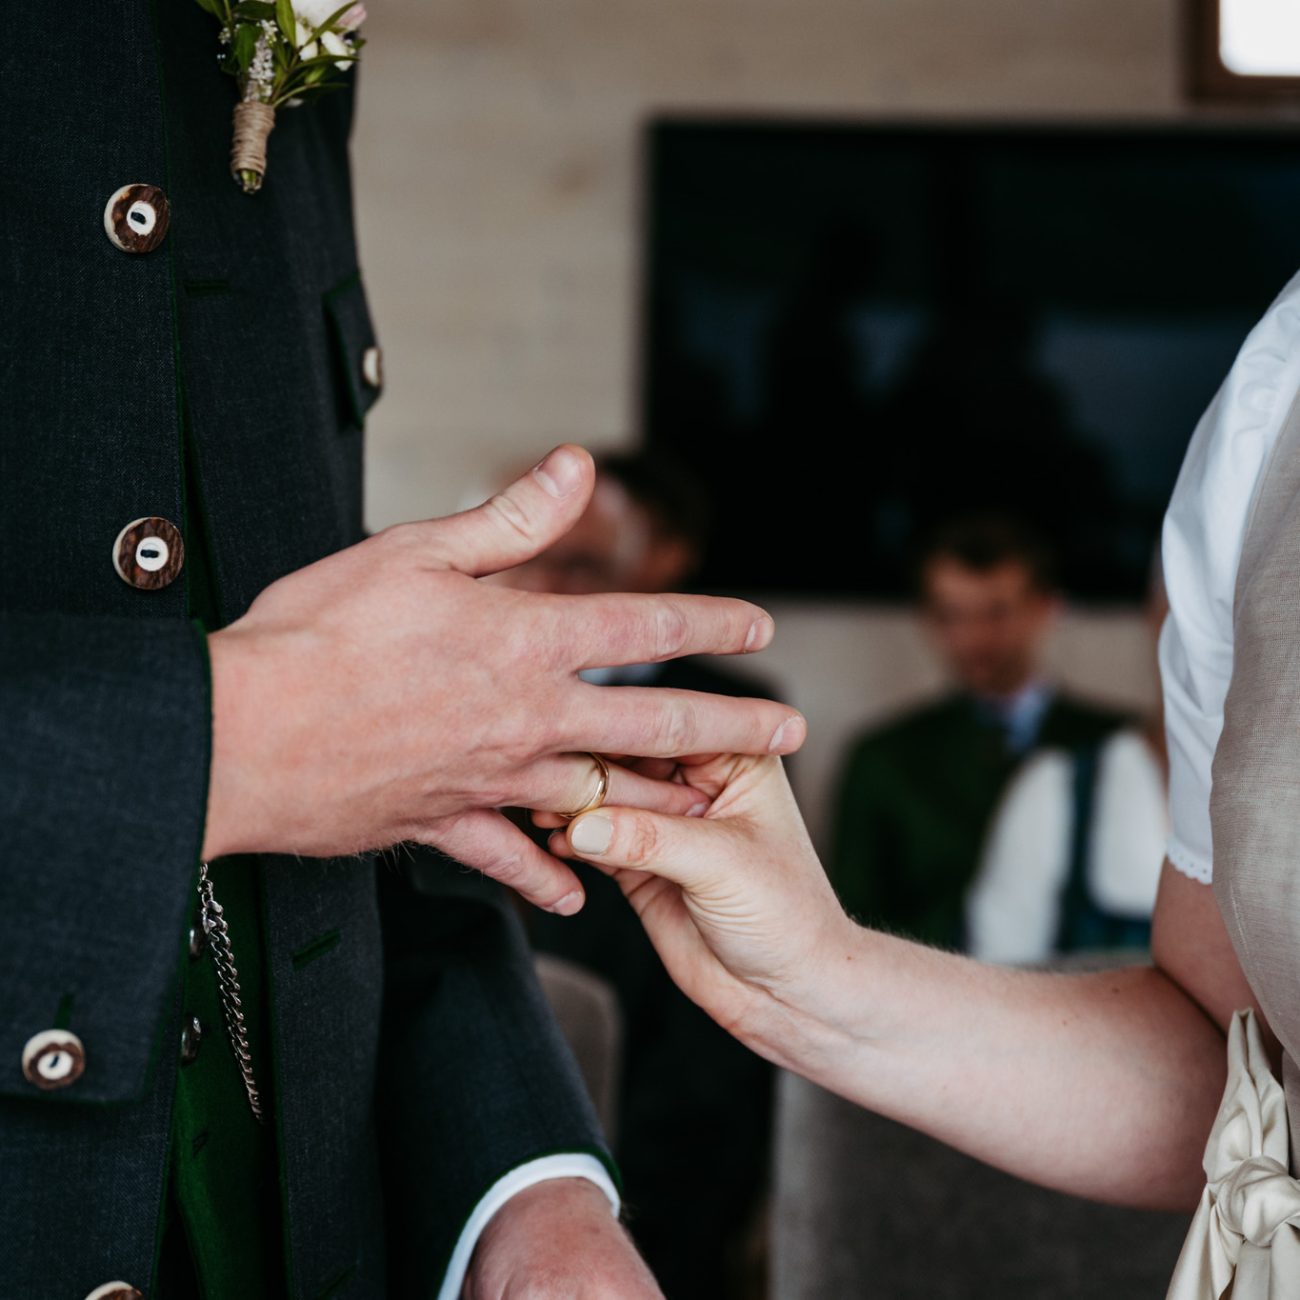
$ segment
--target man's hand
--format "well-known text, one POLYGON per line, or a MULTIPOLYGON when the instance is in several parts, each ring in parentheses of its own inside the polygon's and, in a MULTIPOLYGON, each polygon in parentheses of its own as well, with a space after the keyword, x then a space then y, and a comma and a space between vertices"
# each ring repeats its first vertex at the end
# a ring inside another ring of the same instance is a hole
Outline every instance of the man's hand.
POLYGON ((612 1213, 610 1204, 598 1187, 584 1179, 559 1179, 540 1183, 516 1195, 497 1212, 481 1235, 467 1274, 463 1295, 469 1300, 663 1300, 660 1288, 612 1213))
MULTIPOLYGON (((790 753, 804 740, 804 720, 786 705, 661 689, 590 686, 577 676, 582 668, 663 660, 694 653, 739 653, 761 649, 772 639, 772 620, 745 601, 683 596, 559 596, 520 592, 476 580, 534 557, 569 529, 585 508, 595 479, 591 458, 579 448, 565 446, 484 506, 446 519, 398 525, 287 576, 264 590, 241 619, 211 636, 214 734, 204 858, 255 851, 332 856, 413 840, 431 844, 503 881, 540 906, 569 915, 583 905, 577 877, 494 810, 508 806, 564 811, 583 807, 595 789, 595 768, 585 751, 663 758, 701 752, 790 753)), ((608 800, 678 814, 702 810, 698 792, 614 766, 608 800)))

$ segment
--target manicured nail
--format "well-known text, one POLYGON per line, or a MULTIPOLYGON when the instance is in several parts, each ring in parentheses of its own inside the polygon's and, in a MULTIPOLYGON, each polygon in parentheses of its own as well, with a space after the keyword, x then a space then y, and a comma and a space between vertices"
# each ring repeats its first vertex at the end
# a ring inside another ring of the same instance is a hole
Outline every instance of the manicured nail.
POLYGON ((597 813, 592 813, 575 822, 570 831, 570 841, 575 851, 582 854, 600 854, 608 850, 612 841, 614 829, 612 821, 607 817, 597 813))
POLYGON ((798 730, 803 722, 802 716, 795 715, 781 724, 771 738, 768 749, 771 754, 779 751, 787 741, 795 741, 798 737, 798 730))
POLYGON ((558 499, 566 496, 578 486, 581 479, 581 469, 579 459, 566 449, 561 448, 552 452, 538 465, 532 471, 538 481, 549 494, 558 499))
POLYGON ((700 817, 706 812, 709 806, 708 802, 701 802, 692 806, 686 813, 686 817, 700 817))
POLYGON ((747 652, 763 648, 769 643, 774 633, 774 622, 769 616, 765 615, 754 621, 749 630, 744 645, 744 650, 747 652))
POLYGON ((573 891, 564 896, 551 906, 550 911, 563 916, 573 916, 583 907, 584 897, 581 891, 573 891))

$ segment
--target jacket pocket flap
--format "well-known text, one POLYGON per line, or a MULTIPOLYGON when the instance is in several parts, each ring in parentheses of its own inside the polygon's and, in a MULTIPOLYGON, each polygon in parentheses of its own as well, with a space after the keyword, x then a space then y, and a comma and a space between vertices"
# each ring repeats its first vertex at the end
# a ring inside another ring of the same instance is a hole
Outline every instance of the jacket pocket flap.
POLYGON ((330 343, 337 372, 341 377, 345 409, 352 423, 363 428, 366 414, 380 395, 382 388, 381 358, 359 270, 353 273, 322 296, 329 325, 330 343))

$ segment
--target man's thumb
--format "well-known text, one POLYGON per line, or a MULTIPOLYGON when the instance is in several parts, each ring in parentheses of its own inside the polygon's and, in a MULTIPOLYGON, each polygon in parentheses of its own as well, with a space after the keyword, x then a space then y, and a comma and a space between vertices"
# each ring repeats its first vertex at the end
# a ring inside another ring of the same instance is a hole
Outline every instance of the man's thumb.
POLYGON ((437 529, 437 551, 451 568, 478 578, 519 565, 546 550, 569 530, 586 509, 594 484, 594 465, 589 452, 568 443, 552 450, 538 465, 482 505, 435 522, 430 526, 437 529))

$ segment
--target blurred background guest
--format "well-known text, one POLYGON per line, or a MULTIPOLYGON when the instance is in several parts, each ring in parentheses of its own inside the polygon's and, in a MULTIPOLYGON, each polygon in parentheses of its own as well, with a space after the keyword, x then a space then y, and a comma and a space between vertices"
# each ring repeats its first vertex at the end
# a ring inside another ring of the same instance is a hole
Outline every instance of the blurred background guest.
POLYGON ((1099 742, 1126 720, 1115 710, 1071 697, 1043 675, 1043 646, 1062 606, 1049 549, 1027 526, 1008 516, 989 514, 959 518, 938 529, 922 551, 918 568, 922 621, 954 684, 945 694, 865 733, 853 744, 842 775, 831 873, 846 909, 860 918, 939 945, 962 946, 964 895, 975 874, 989 821, 1010 778, 1027 755, 1043 747, 1073 749, 1099 742))
MULTIPOLYGON (((1139 722, 1074 749, 1047 749, 1027 760, 1010 784, 996 814, 967 903, 966 930, 968 951, 981 959, 1009 963, 1038 961, 1059 953, 1147 947, 1161 865, 1169 832, 1167 760, 1162 709, 1157 708, 1139 722)), ((1158 563, 1147 605, 1153 648, 1168 607, 1158 563)))
MULTIPOLYGON (((747 1232, 761 1203, 769 1162, 772 1067, 731 1038, 676 988, 616 884, 587 864, 574 864, 588 896, 582 913, 570 919, 530 909, 526 918, 535 949, 566 960, 609 981, 617 996, 623 1022, 616 1130, 611 1134, 624 1178, 630 1229, 667 1294, 675 1300, 717 1300, 745 1293, 747 1232)), ((505 577, 520 588, 570 594, 616 591, 662 592, 688 588, 706 543, 710 512, 704 491, 686 467, 668 454, 632 453, 597 457, 597 487, 588 510, 569 534, 543 555, 505 577)), ((716 692, 735 696, 772 695, 764 682, 732 673, 715 660, 688 660, 589 670, 583 676, 604 683, 716 692)))

